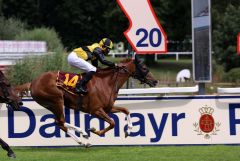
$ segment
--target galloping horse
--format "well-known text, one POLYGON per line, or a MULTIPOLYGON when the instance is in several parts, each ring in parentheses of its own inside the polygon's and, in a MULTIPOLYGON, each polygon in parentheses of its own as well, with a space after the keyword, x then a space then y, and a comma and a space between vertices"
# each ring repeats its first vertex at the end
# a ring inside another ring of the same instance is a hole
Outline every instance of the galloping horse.
MULTIPOLYGON (((22 104, 21 100, 15 93, 13 89, 10 85, 3 73, 0 70, 0 103, 5 103, 11 106, 14 110, 18 110, 22 104)), ((4 150, 6 150, 8 152, 7 155, 12 158, 14 158, 16 157, 14 153, 7 143, 5 142, 0 138, 0 144, 4 150)))
MULTIPOLYGON (((88 138, 87 133, 80 128, 72 125, 65 122, 64 113, 64 105, 72 109, 76 110, 80 110, 86 113, 91 114, 109 123, 108 127, 102 130, 97 131, 95 128, 91 128, 90 131, 99 136, 105 133, 111 129, 115 127, 115 122, 109 117, 107 113, 123 112, 127 117, 128 128, 125 134, 127 135, 131 132, 132 124, 130 118, 130 114, 127 108, 121 107, 117 107, 113 105, 117 97, 119 89, 122 87, 129 77, 132 77, 141 81, 141 83, 145 83, 152 87, 156 86, 157 82, 149 71, 145 65, 141 64, 137 57, 135 60, 131 59, 126 59, 120 62, 116 67, 112 68, 99 69, 87 85, 88 93, 87 95, 83 96, 81 109, 78 108, 78 102, 79 96, 73 94, 62 89, 57 86, 58 72, 48 72, 44 73, 34 80, 31 83, 30 89, 32 98, 38 103, 44 107, 52 112, 55 116, 55 120, 58 126, 64 131, 71 136, 74 140, 80 144, 83 142, 76 136, 74 131, 76 131, 83 135, 83 137, 88 138)), ((73 83, 73 81, 65 80, 65 84, 73 83)), ((87 147, 91 145, 88 143, 83 145, 87 147)))

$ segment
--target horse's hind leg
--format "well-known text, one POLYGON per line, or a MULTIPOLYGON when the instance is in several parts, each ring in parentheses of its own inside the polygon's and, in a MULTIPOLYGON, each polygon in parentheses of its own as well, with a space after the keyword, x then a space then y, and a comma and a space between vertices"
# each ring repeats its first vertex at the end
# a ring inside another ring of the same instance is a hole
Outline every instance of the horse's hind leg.
POLYGON ((83 135, 84 138, 88 139, 88 135, 85 131, 80 128, 65 122, 64 125, 66 127, 69 129, 72 129, 77 132, 83 135))
POLYGON ((7 153, 8 157, 12 158, 16 158, 16 156, 12 150, 6 142, 4 142, 0 137, 0 144, 4 150, 5 150, 9 153, 7 153))
POLYGON ((131 132, 133 126, 130 118, 130 114, 129 110, 123 107, 121 107, 113 106, 111 110, 112 113, 122 112, 122 113, 126 114, 127 121, 128 127, 127 125, 127 130, 125 132, 125 137, 129 136, 129 135, 131 132))
POLYGON ((71 129, 67 126, 65 126, 65 120, 64 115, 62 110, 59 114, 59 112, 57 113, 58 114, 54 113, 56 117, 55 119, 57 124, 60 128, 61 129, 74 139, 75 141, 81 145, 82 143, 82 141, 74 134, 74 130, 71 129))
POLYGON ((78 144, 83 145, 86 147, 90 147, 91 145, 91 144, 87 142, 88 143, 83 143, 78 136, 75 135, 75 131, 80 132, 81 132, 86 135, 85 138, 87 138, 87 134, 82 132, 85 132, 79 128, 76 127, 69 124, 65 122, 65 120, 63 112, 63 108, 62 107, 60 112, 52 112, 55 114, 56 118, 56 120, 55 118, 57 124, 60 128, 61 129, 74 139, 78 144))
POLYGON ((109 123, 109 126, 106 128, 102 130, 98 131, 97 132, 95 128, 91 128, 90 131, 100 136, 101 135, 105 134, 106 132, 114 128, 115 124, 115 123, 105 112, 102 108, 101 108, 96 111, 92 113, 99 118, 100 118, 109 123))
POLYGON ((88 142, 84 143, 75 135, 75 131, 80 133, 81 134, 82 134, 85 139, 88 139, 88 137, 87 133, 80 128, 73 126, 72 125, 65 122, 64 125, 65 128, 67 128, 67 134, 71 136, 75 141, 81 145, 81 144, 85 146, 87 148, 91 147, 92 145, 88 142))

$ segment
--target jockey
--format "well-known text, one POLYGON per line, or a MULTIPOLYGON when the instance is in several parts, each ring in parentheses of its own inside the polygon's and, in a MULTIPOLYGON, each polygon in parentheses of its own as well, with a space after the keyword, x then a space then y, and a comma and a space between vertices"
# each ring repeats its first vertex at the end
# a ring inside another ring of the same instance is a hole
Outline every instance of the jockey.
POLYGON ((115 64, 109 61, 105 60, 104 55, 107 55, 112 48, 113 44, 111 40, 107 38, 103 38, 99 43, 95 43, 89 46, 84 46, 74 49, 68 56, 68 62, 70 65, 87 72, 83 79, 76 83, 76 93, 81 94, 86 94, 87 92, 86 85, 96 71, 98 66, 98 61, 99 61, 103 64, 114 68, 115 64), (92 64, 88 62, 86 62, 90 60, 92 64))

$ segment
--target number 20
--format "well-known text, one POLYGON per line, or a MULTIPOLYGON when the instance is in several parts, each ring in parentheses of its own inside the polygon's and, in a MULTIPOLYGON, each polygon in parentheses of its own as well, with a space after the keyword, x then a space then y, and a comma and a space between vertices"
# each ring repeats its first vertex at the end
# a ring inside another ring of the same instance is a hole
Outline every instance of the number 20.
MULTIPOLYGON (((150 44, 152 47, 156 47, 160 46, 162 39, 160 30, 158 28, 154 28, 150 30, 149 35, 149 40, 150 44), (157 37, 157 42, 155 42, 154 43, 153 38, 155 32, 157 37)), ((148 32, 147 30, 143 28, 139 28, 136 32, 136 35, 140 35, 140 33, 143 33, 143 37, 137 42, 136 46, 139 47, 148 47, 149 45, 148 43, 144 42, 148 37, 148 32)))

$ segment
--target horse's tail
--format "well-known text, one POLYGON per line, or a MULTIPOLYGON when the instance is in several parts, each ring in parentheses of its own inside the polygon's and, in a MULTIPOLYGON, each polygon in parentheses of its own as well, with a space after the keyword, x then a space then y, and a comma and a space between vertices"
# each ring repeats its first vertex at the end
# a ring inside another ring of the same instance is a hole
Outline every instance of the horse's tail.
POLYGON ((30 90, 31 82, 27 82, 29 83, 26 83, 19 85, 13 87, 13 88, 15 92, 16 93, 20 96, 22 97, 25 96, 30 96, 30 90))

